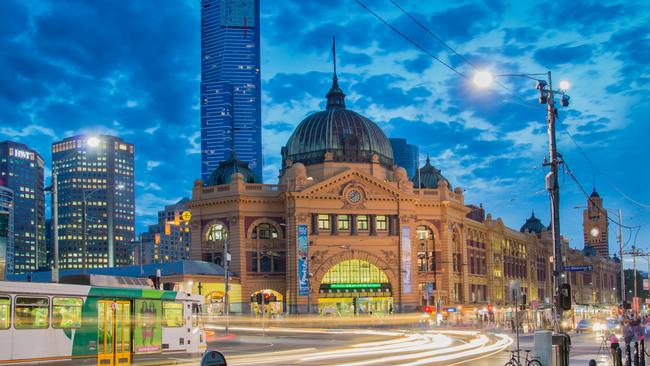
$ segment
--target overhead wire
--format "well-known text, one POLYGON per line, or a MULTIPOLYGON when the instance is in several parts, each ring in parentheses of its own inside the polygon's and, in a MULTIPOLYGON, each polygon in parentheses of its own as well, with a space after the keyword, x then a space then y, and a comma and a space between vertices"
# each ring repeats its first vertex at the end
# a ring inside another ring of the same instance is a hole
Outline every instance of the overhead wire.
MULTIPOLYGON (((420 27, 428 34, 459 58, 475 70, 480 71, 480 68, 458 52, 454 48, 450 46, 439 37, 436 35, 425 25, 407 11, 394 0, 390 0, 397 8, 414 22, 420 27)), ((529 103, 527 99, 516 93, 511 89, 506 86, 497 80, 494 80, 495 85, 496 84, 507 92, 523 101, 523 105, 530 108, 538 109, 538 106, 529 103)), ((536 78, 528 77, 530 76, 520 75, 528 78, 533 80, 537 80, 536 78)))

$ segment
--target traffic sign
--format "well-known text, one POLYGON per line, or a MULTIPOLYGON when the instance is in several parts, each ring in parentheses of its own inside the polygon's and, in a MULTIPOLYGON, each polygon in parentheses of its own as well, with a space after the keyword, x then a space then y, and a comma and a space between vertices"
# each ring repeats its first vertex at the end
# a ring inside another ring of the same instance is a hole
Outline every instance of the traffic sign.
POLYGON ((185 211, 181 213, 181 218, 183 221, 187 221, 191 219, 191 212, 189 211, 185 211))
POLYGON ((582 266, 566 266, 564 267, 564 271, 571 272, 593 271, 593 267, 590 265, 586 265, 582 266))
POLYGON ((227 364, 224 356, 219 351, 215 351, 213 350, 211 351, 207 351, 202 357, 200 366, 227 366, 227 364))

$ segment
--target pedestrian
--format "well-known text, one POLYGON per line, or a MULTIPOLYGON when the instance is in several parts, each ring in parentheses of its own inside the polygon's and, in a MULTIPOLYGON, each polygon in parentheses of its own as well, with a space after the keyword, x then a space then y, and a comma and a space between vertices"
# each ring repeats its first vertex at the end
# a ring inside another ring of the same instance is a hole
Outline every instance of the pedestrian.
POLYGON ((617 337, 614 332, 611 332, 609 337, 610 343, 610 349, 613 362, 616 363, 616 359, 617 349, 620 347, 618 338, 617 337))
POLYGON ((513 318, 511 318, 510 323, 511 321, 511 325, 512 333, 515 333, 516 331, 515 326, 515 322, 513 318))

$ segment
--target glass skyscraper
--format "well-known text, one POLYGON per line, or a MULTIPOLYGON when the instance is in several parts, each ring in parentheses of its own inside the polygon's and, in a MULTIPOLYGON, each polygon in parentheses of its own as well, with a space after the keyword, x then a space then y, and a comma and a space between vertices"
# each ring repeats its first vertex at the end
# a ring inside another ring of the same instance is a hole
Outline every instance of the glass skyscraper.
POLYGON ((221 161, 227 160, 234 148, 239 159, 249 163, 250 168, 261 178, 262 174, 261 116, 260 41, 259 25, 260 21, 260 7, 259 0, 201 0, 201 84, 200 88, 201 104, 201 178, 205 182, 221 161))
POLYGON ((36 151, 23 144, 10 141, 0 142, 0 185, 13 190, 13 223, 14 231, 13 247, 9 244, 7 251, 9 255, 13 254, 13 258, 9 258, 7 270, 11 273, 25 273, 47 268, 45 232, 44 161, 36 151))
POLYGON ((419 149, 417 145, 408 144, 406 139, 400 138, 389 138, 392 147, 395 164, 406 169, 409 177, 413 177, 419 166, 419 149))
POLYGON ((13 227, 13 191, 9 188, 0 186, 0 280, 5 280, 8 269, 12 269, 13 257, 14 234, 13 227))
POLYGON ((58 208, 59 265, 61 269, 72 268, 87 268, 120 266, 132 264, 132 250, 135 240, 134 153, 134 146, 117 137, 107 135, 95 136, 77 135, 52 144, 53 174, 57 174, 58 208), (83 228, 83 202, 86 197, 86 256, 84 261, 83 228))

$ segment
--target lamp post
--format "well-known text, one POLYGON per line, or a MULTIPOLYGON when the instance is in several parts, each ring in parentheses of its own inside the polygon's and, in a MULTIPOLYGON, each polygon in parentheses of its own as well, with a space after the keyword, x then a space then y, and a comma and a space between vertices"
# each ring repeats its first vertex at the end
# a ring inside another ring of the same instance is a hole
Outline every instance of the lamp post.
POLYGON ((560 82, 560 89, 556 90, 553 89, 551 72, 528 74, 509 74, 493 75, 486 71, 480 71, 474 77, 474 83, 480 87, 486 87, 490 85, 495 77, 521 77, 536 80, 536 90, 540 92, 539 100, 540 104, 547 104, 547 125, 549 141, 549 153, 550 163, 544 159, 543 166, 550 166, 551 172, 546 175, 546 188, 549 192, 551 204, 552 232, 554 247, 554 274, 556 299, 555 304, 555 330, 560 332, 560 324, 562 313, 559 301, 560 299, 561 274, 563 270, 560 229, 559 199, 558 168, 561 163, 561 155, 557 152, 555 127, 557 110, 555 106, 554 93, 561 95, 560 105, 567 107, 569 104, 570 97, 564 93, 570 87, 569 83, 565 81, 560 82), (546 76, 546 80, 536 78, 546 76))
POLYGON ((99 190, 107 190, 111 188, 115 188, 120 190, 126 187, 122 184, 118 184, 116 185, 112 185, 102 188, 98 188, 90 190, 82 190, 82 255, 83 273, 86 274, 87 272, 87 202, 89 198, 99 190))

